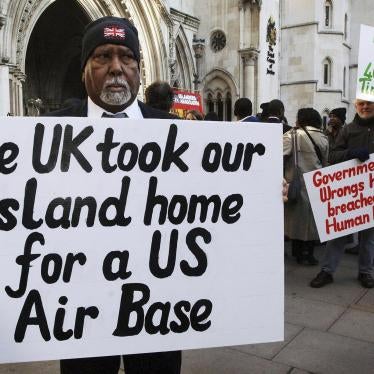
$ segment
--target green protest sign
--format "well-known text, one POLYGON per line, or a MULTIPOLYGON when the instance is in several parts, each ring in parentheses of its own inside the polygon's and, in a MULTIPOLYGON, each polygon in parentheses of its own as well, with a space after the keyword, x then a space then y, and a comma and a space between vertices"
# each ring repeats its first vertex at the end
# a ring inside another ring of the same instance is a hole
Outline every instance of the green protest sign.
POLYGON ((374 38, 374 27, 370 27, 365 25, 361 25, 359 50, 358 69, 357 81, 356 98, 370 101, 374 101, 374 51, 372 45, 374 38))

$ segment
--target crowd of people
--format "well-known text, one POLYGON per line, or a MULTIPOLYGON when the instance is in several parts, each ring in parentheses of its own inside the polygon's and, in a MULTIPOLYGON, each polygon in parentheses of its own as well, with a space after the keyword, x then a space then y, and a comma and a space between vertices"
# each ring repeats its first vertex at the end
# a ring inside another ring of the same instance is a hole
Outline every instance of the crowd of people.
MULTIPOLYGON (((295 126, 283 135, 284 157, 284 174, 287 182, 291 182, 295 172, 295 167, 299 169, 300 175, 327 166, 350 160, 357 159, 359 163, 366 161, 374 151, 374 145, 372 131, 374 127, 374 102, 356 99, 355 104, 356 113, 352 122, 346 124, 346 108, 336 108, 331 110, 326 128, 322 129, 322 118, 314 108, 302 108, 298 111, 295 126)), ((306 188, 304 179, 300 177, 300 196, 294 201, 290 201, 285 204, 285 236, 291 240, 292 254, 299 264, 314 266, 319 264, 314 255, 314 246, 320 243, 306 188)), ((325 247, 321 270, 309 285, 314 288, 319 288, 333 282, 333 275, 338 265, 347 244, 351 240, 351 236, 344 236, 339 238, 328 241, 325 247)), ((359 232, 358 255, 358 280, 364 288, 374 288, 374 280, 372 275, 374 256, 374 229, 370 228, 359 232)))
MULTIPOLYGON (((283 103, 277 99, 261 104, 261 112, 253 116, 253 106, 251 100, 248 98, 242 97, 235 101, 234 108, 234 114, 236 118, 236 121, 247 122, 257 122, 278 123, 282 123, 284 133, 292 128, 288 125, 286 117, 284 116, 285 110, 283 103)), ((149 85, 145 91, 145 100, 146 104, 156 109, 165 111, 171 113, 173 112, 173 101, 174 91, 167 81, 156 81, 149 85)), ((205 114, 198 110, 185 110, 183 116, 177 117, 181 119, 203 121, 219 121, 221 120, 216 112, 212 111, 205 114)))
MULTIPOLYGON (((156 118, 175 119, 180 117, 170 113, 173 102, 173 89, 165 82, 155 82, 145 90, 146 105, 137 99, 140 85, 140 49, 137 29, 126 19, 114 17, 103 17, 91 23, 86 27, 82 43, 81 65, 83 80, 87 93, 86 100, 74 102, 48 115, 55 116, 101 117, 156 118), (104 32, 110 27, 115 27, 125 32, 116 35, 104 32)), ((284 104, 277 99, 261 105, 262 113, 253 115, 251 99, 241 98, 235 102, 234 111, 237 121, 279 123, 283 129, 284 161, 284 174, 286 181, 290 182, 293 177, 296 163, 302 174, 328 165, 352 159, 366 161, 374 149, 374 102, 359 100, 355 101, 356 115, 352 122, 346 125, 345 120, 346 112, 344 108, 338 108, 331 111, 327 128, 323 130, 321 116, 314 108, 302 108, 298 111, 295 126, 290 126, 286 121, 284 104)), ((292 254, 300 265, 317 265, 318 261, 314 256, 314 247, 319 239, 304 181, 301 177, 301 190, 299 199, 285 203, 285 234, 292 243, 292 254)), ((172 351, 124 356, 124 365, 126 373, 158 374, 179 374, 181 366, 181 351, 172 351)), ((120 362, 120 356, 61 360, 61 374, 118 373, 120 362)), ((374 287, 374 281, 371 275, 373 263, 374 245, 374 228, 360 232, 359 245, 359 280, 364 287, 370 288, 374 287)), ((321 287, 333 281, 333 274, 342 255, 347 238, 344 237, 327 242, 321 273, 311 282, 311 287, 321 287)), ((219 120, 215 113, 204 114, 191 110, 186 113, 185 120, 219 120)))
MULTIPOLYGON (((312 108, 302 108, 298 110, 295 126, 290 126, 285 116, 285 108, 281 100, 275 99, 261 105, 262 113, 253 114, 252 101, 248 98, 242 97, 235 102, 234 109, 235 121, 246 122, 255 122, 278 123, 282 125, 283 133, 284 177, 288 183, 293 179, 295 173, 303 174, 329 165, 353 159, 357 159, 362 162, 368 159, 370 153, 374 151, 374 144, 371 140, 374 123, 374 103, 362 100, 355 100, 356 115, 351 123, 346 124, 346 108, 340 107, 330 110, 328 121, 323 127, 323 121, 318 111, 312 108)), ((319 262, 314 255, 314 249, 316 245, 320 245, 319 238, 304 180, 301 176, 299 197, 294 201, 288 201, 285 205, 285 238, 291 241, 292 255, 298 264, 310 266, 316 266, 319 262)), ((333 281, 333 274, 336 269, 342 254, 350 237, 342 237, 328 242, 322 264, 322 269, 310 283, 311 287, 320 288, 333 281)), ((360 232, 358 250, 359 262, 358 279, 363 287, 370 288, 374 287, 374 280, 371 275, 374 256, 374 228, 360 232)), ((146 100, 148 104, 157 108, 171 111, 173 89, 165 82, 156 82, 148 87, 146 91, 146 100), (160 102, 168 102, 170 106, 160 105, 160 102), (161 85, 164 89, 164 94, 158 89, 161 85)), ((185 115, 184 119, 191 120, 219 121, 216 113, 210 112, 205 115, 197 110, 188 110, 185 115)))

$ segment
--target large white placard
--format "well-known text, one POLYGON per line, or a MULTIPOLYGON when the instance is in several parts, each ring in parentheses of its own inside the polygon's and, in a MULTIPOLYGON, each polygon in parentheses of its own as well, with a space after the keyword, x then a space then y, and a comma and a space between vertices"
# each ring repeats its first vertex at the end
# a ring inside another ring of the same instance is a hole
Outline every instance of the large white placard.
POLYGON ((359 54, 358 63, 357 86, 356 94, 356 98, 369 101, 374 101, 374 28, 366 25, 361 25, 360 32, 359 54))
POLYGON ((305 181, 319 235, 321 242, 360 231, 374 226, 374 196, 373 192, 374 182, 374 155, 372 154, 369 160, 364 163, 362 163, 357 160, 351 160, 304 174, 305 181))
POLYGON ((283 211, 281 195, 282 173, 282 153, 281 128, 278 124, 206 123, 190 121, 66 118, 2 118, 0 128, 0 240, 1 246, 0 277, 0 362, 13 362, 110 355, 277 341, 283 339, 283 211))

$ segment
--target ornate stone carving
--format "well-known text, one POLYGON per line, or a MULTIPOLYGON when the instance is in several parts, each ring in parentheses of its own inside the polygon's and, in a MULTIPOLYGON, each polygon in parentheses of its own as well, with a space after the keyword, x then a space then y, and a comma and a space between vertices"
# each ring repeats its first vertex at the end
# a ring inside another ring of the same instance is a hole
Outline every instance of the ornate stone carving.
POLYGON ((169 59, 174 59, 175 53, 175 43, 174 30, 172 25, 168 30, 169 32, 169 59))
POLYGON ((267 27, 266 42, 268 43, 267 60, 267 73, 265 74, 271 75, 275 75, 275 72, 274 65, 276 62, 276 56, 275 47, 277 43, 277 30, 274 18, 273 17, 269 17, 267 27))
POLYGON ((26 80, 26 74, 20 71, 16 74, 17 79, 21 82, 25 82, 26 80))
POLYGON ((193 81, 195 89, 196 90, 198 90, 198 86, 201 82, 201 80, 199 78, 199 74, 195 73, 193 75, 194 80, 193 81))
POLYGON ((210 45, 212 49, 214 52, 218 52, 222 50, 226 45, 226 37, 225 33, 221 30, 217 30, 213 32, 210 39, 210 45))
POLYGON ((188 26, 197 31, 199 27, 200 23, 199 19, 190 15, 180 11, 173 8, 170 8, 170 12, 172 20, 176 23, 179 23, 188 26))
POLYGON ((180 76, 180 74, 177 60, 175 59, 169 59, 170 78, 170 83, 172 87, 176 86, 177 88, 179 84, 178 84, 180 76))
POLYGON ((262 4, 262 0, 251 0, 251 7, 256 6, 260 9, 261 9, 262 4))
POLYGON ((246 6, 248 6, 252 8, 255 6, 256 6, 260 9, 262 5, 262 0, 239 0, 238 4, 239 10, 244 9, 245 9, 246 6))
POLYGON ((33 18, 35 13, 37 9, 41 4, 43 0, 36 0, 32 1, 26 1, 20 18, 20 22, 18 26, 17 35, 16 63, 19 67, 21 64, 22 56, 25 50, 26 31, 28 30, 30 23, 31 19, 33 18))
POLYGON ((179 71, 177 61, 175 55, 175 50, 176 46, 174 34, 174 27, 173 23, 168 27, 169 31, 169 57, 168 62, 170 78, 170 82, 171 86, 174 86, 179 77, 179 71))
MULTIPOLYGON (((115 6, 114 6, 112 1, 106 0, 101 0, 100 2, 103 4, 106 9, 108 14, 115 15, 117 14, 116 10, 115 6)), ((126 8, 125 6, 124 8, 126 8)))
POLYGON ((192 42, 192 46, 195 53, 195 58, 198 59, 203 57, 205 50, 205 39, 198 39, 194 37, 194 38, 192 42))
POLYGON ((2 14, 0 14, 0 31, 2 28, 6 23, 6 16, 2 14))
POLYGON ((240 51, 241 57, 245 66, 251 66, 255 65, 256 61, 258 60, 258 56, 260 51, 252 47, 245 49, 240 51))
POLYGON ((205 50, 205 39, 197 39, 195 34, 192 42, 192 46, 194 51, 194 55, 196 60, 196 73, 193 74, 194 79, 193 81, 195 90, 198 90, 201 81, 200 77, 202 76, 202 61, 204 56, 205 50))
POLYGON ((124 14, 126 18, 131 19, 131 15, 126 5, 126 1, 125 0, 121 0, 121 5, 122 3, 121 9, 124 14))
POLYGON ((43 101, 39 98, 32 98, 27 100, 27 112, 28 116, 40 116, 40 111, 43 106, 43 101))
POLYGON ((168 27, 172 27, 173 26, 173 22, 171 17, 165 4, 162 0, 154 0, 155 4, 159 11, 162 17, 168 26, 168 27))

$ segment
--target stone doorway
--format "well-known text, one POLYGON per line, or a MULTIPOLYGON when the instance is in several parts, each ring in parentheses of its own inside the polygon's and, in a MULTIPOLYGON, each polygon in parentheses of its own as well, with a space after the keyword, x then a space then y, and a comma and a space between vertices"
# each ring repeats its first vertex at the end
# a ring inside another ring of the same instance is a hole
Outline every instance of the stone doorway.
POLYGON ((81 80, 80 57, 82 36, 85 25, 89 23, 90 19, 78 2, 74 0, 56 0, 42 14, 35 25, 28 44, 25 67, 26 79, 24 87, 24 98, 26 113, 33 115, 34 106, 35 102, 39 103, 41 113, 46 112, 60 108, 65 100, 72 98, 81 98, 85 96, 85 91, 81 80))

